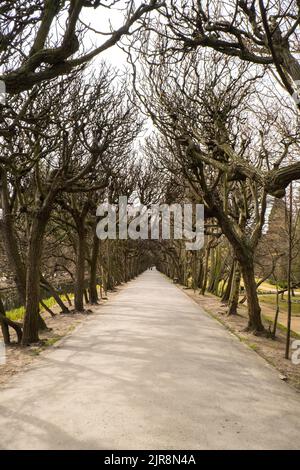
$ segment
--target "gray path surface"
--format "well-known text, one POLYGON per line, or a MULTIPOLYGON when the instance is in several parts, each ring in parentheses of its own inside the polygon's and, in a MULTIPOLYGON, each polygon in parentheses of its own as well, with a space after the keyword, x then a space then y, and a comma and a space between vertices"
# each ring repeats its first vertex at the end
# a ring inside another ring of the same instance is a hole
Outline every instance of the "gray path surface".
POLYGON ((107 304, 98 308, 98 315, 85 322, 69 337, 60 343, 59 347, 42 355, 36 366, 11 380, 6 388, 0 390, 0 447, 7 449, 235 449, 295 449, 300 447, 300 396, 280 380, 277 372, 262 359, 243 345, 182 292, 156 271, 148 271, 128 285, 107 304))

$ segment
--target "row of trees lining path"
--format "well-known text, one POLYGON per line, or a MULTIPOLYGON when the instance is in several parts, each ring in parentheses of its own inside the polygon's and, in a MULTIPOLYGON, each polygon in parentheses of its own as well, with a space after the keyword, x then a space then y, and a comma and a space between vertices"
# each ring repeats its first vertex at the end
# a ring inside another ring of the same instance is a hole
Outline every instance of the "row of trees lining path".
MULTIPOLYGON (((241 277, 244 283, 249 317, 248 330, 255 333, 265 333, 257 292, 257 255, 267 220, 268 209, 285 197, 288 186, 300 177, 299 148, 299 104, 295 99, 300 72, 298 57, 300 8, 298 2, 241 0, 218 1, 150 0, 135 6, 134 2, 115 1, 105 9, 123 8, 124 25, 106 35, 103 43, 86 52, 84 45, 87 35, 98 32, 84 22, 84 10, 93 8, 101 19, 102 2, 85 0, 24 2, 20 0, 14 6, 8 0, 1 3, 0 79, 6 84, 6 102, 1 107, 0 130, 1 139, 0 170, 1 217, 0 224, 4 272, 14 281, 25 308, 24 322, 19 324, 8 319, 0 301, 0 317, 4 338, 9 342, 9 328, 14 327, 23 346, 38 341, 38 330, 47 327, 39 312, 42 287, 56 298, 65 313, 69 308, 60 299, 53 282, 55 276, 67 277, 74 283, 75 311, 83 311, 85 296, 92 304, 98 301, 97 287, 98 277, 107 290, 135 276, 154 262, 163 271, 185 283, 189 279, 203 294, 206 289, 219 294, 221 284, 223 301, 229 302, 228 314, 236 314, 241 277), (139 199, 143 204, 196 202, 205 204, 206 230, 206 248, 200 252, 188 253, 180 241, 149 242, 122 240, 99 241, 96 235, 96 208, 100 201, 117 202, 120 195, 139 199), (88 65, 92 59, 117 44, 126 52, 129 66, 127 73, 122 74, 103 63, 94 70, 88 65), (153 125, 152 133, 139 145, 151 118, 153 125), (88 278, 89 297, 84 289, 88 278)), ((278 246, 271 253, 270 277, 282 255, 278 246)))

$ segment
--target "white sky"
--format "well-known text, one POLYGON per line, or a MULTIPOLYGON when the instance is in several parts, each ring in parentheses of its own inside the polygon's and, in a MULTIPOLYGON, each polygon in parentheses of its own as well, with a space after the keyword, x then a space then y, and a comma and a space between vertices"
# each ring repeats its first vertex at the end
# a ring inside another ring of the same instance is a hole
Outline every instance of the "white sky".
MULTIPOLYGON (((125 18, 125 12, 120 10, 122 3, 121 1, 120 6, 116 6, 110 10, 99 7, 97 9, 89 8, 85 8, 81 17, 84 23, 97 31, 108 33, 110 32, 110 25, 115 30, 119 28, 124 24, 125 18)), ((117 46, 113 46, 96 57, 91 64, 93 67, 97 67, 97 63, 103 60, 118 68, 124 68, 126 64, 126 54, 117 46)), ((87 48, 100 46, 110 36, 101 35, 90 31, 85 37, 85 43, 87 48)), ((138 5, 142 2, 140 0, 135 3, 138 5)))
MULTIPOLYGON (((89 8, 84 8, 80 18, 85 24, 97 31, 108 33, 112 30, 110 29, 117 30, 126 22, 126 12, 122 8, 124 5, 124 0, 121 0, 120 3, 110 9, 99 7, 97 9, 89 8)), ((95 70, 97 73, 97 65, 104 61, 122 71, 126 68, 130 70, 130 66, 127 63, 127 55, 116 44, 97 56, 89 64, 89 70, 95 70)), ((109 37, 109 36, 98 34, 90 30, 85 36, 84 41, 86 48, 91 49, 98 47, 106 41, 109 37)), ((134 148, 139 152, 139 146, 144 144, 145 137, 153 131, 152 121, 149 119, 145 124, 141 134, 137 137, 134 148)), ((142 2, 142 0, 136 0, 135 3, 136 9, 142 2)))

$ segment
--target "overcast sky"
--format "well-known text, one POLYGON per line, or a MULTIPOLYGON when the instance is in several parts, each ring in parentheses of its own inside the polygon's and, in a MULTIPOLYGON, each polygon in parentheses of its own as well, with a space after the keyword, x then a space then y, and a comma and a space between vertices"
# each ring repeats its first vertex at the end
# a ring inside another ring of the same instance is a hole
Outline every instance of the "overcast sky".
MULTIPOLYGON (((119 9, 123 2, 121 2, 120 5, 110 9, 102 8, 92 9, 94 8, 85 8, 81 17, 85 24, 98 31, 106 33, 110 33, 110 24, 114 30, 119 28, 124 24, 125 18, 125 13, 119 9)), ((92 63, 95 67, 99 61, 104 60, 119 68, 123 68, 126 64, 126 54, 122 52, 118 46, 114 46, 96 57, 92 63)), ((90 31, 85 38, 85 43, 87 48, 101 45, 109 36, 100 35, 90 31)), ((137 6, 142 1, 136 1, 137 6)))

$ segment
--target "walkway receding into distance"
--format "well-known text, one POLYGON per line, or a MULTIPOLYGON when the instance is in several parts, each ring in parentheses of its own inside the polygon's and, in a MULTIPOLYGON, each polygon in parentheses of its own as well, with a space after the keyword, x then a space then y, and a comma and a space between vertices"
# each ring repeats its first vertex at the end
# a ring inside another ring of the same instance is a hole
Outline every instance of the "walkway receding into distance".
POLYGON ((241 343, 165 277, 154 270, 145 273, 125 287, 106 304, 95 308, 97 314, 86 321, 72 334, 50 351, 44 352, 33 368, 12 379, 4 389, 0 389, 0 448, 11 449, 294 449, 300 448, 300 396, 279 378, 278 373, 254 352, 241 343))

